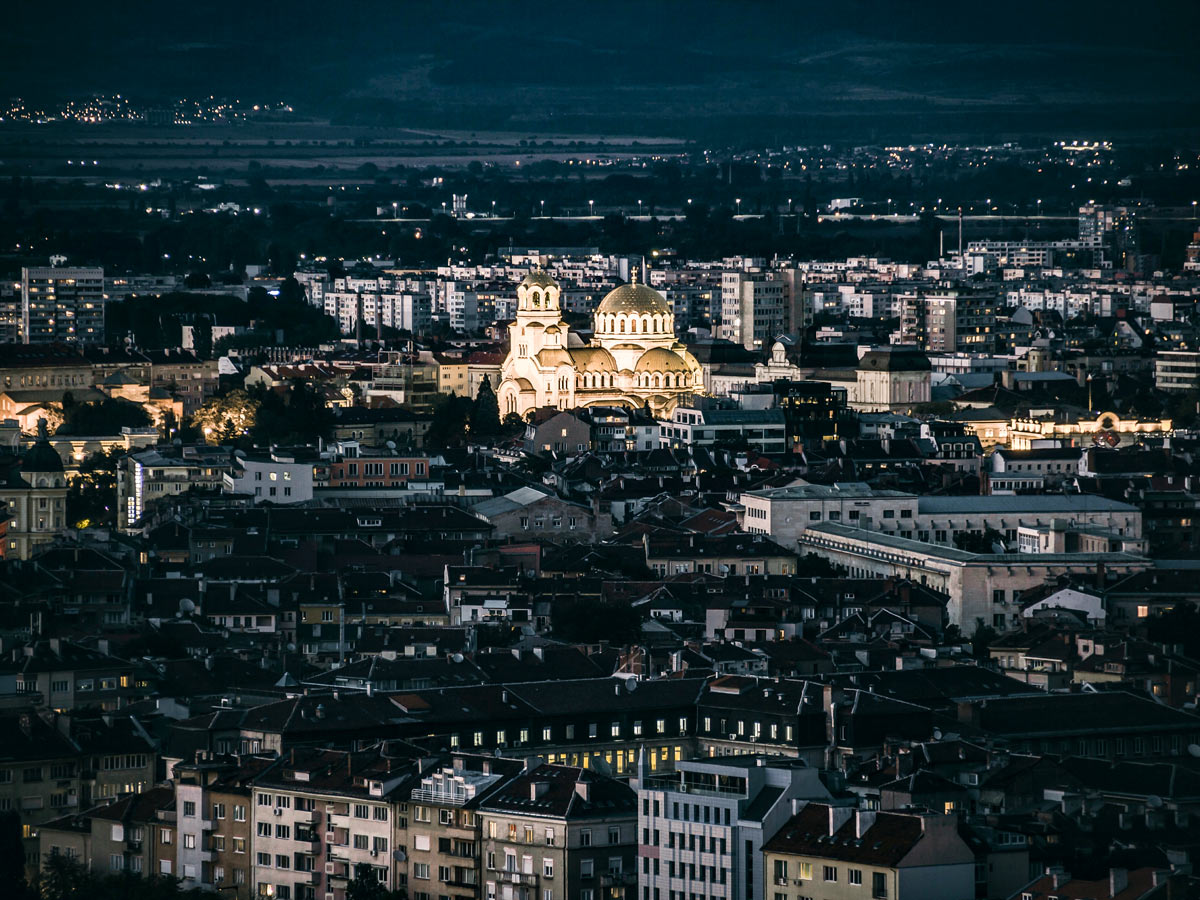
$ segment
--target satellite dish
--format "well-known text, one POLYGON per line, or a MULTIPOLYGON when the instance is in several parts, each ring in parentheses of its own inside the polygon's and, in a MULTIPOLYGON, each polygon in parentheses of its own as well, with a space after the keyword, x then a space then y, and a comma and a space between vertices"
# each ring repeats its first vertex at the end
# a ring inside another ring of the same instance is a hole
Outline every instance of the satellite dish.
POLYGON ((395 442, 391 440, 385 441, 385 447, 390 450, 395 450, 396 446, 395 442))
POLYGON ((1162 798, 1156 795, 1150 795, 1146 801, 1147 806, 1153 809, 1157 809, 1162 807, 1164 802, 1162 798))
POLYGON ((179 610, 181 614, 189 614, 194 612, 196 608, 194 602, 188 598, 182 598, 179 602, 179 610))
POLYGON ((638 686, 638 682, 634 679, 630 678, 625 680, 625 687, 627 691, 631 693, 637 690, 638 686))
POLYGON ((1196 757, 1200 757, 1200 745, 1194 743, 1187 746, 1187 751, 1191 756, 1196 757))
POLYGON ((464 655, 457 652, 451 655, 451 660, 455 663, 462 663, 464 660, 464 655))
POLYGON ((935 741, 939 741, 942 740, 943 734, 941 729, 935 728, 932 732, 932 736, 935 741))
POLYGON ((405 851, 401 850, 395 850, 393 855, 396 862, 403 862, 407 859, 405 851))

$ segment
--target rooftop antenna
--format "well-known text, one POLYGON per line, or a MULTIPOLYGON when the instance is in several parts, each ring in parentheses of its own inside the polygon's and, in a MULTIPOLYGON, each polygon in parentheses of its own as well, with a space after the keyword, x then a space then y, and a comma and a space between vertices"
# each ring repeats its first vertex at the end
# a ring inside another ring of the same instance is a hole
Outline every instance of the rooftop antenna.
POLYGON ((964 220, 962 207, 958 206, 958 245, 959 269, 965 268, 963 256, 963 226, 964 220))

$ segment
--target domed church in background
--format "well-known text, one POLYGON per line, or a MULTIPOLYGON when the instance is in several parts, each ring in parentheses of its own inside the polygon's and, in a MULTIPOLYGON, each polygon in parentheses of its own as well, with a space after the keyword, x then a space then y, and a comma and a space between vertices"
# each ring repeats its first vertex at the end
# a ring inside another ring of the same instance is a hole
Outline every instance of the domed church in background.
POLYGON ((517 287, 518 305, 515 321, 509 325, 510 349, 501 370, 501 382, 497 394, 501 417, 513 413, 522 416, 535 408, 548 406, 562 409, 598 405, 605 406, 648 407, 657 415, 669 415, 682 396, 702 390, 701 365, 676 338, 672 308, 661 294, 636 280, 616 288, 601 301, 594 314, 594 335, 587 344, 561 318, 559 284, 541 269, 531 270, 517 287))

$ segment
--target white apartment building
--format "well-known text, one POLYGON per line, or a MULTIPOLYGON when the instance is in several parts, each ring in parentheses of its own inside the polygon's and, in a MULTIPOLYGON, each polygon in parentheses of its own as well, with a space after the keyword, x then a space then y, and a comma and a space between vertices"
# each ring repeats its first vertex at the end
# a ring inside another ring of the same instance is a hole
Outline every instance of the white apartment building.
POLYGON ((671 773, 651 774, 642 760, 634 784, 638 793, 639 895, 666 900, 702 897, 718 900, 759 900, 765 896, 762 845, 791 817, 800 801, 826 799, 830 796, 819 778, 819 771, 797 760, 748 756, 723 758, 719 761, 679 761, 671 773))
POLYGON ((727 271, 722 274, 721 292, 722 302, 719 337, 738 343, 749 350, 763 350, 777 336, 785 331, 784 285, 772 273, 753 271, 727 271))
POLYGON ((1162 350, 1155 354, 1155 386, 1160 390, 1178 392, 1194 391, 1200 382, 1200 352, 1179 350, 1175 351, 1162 350))
POLYGON ((232 469, 223 475, 223 488, 225 492, 253 496, 255 503, 289 504, 310 501, 313 496, 313 460, 299 459, 293 455, 274 450, 268 455, 249 456, 239 452, 234 454, 232 469))

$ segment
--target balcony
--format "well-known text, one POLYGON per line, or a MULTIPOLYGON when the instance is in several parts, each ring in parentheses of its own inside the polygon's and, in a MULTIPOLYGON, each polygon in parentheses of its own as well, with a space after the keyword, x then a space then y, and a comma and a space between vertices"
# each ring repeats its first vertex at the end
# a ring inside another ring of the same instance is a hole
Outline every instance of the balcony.
POLYGON ((515 885, 536 886, 538 882, 538 877, 532 873, 525 873, 505 870, 501 874, 506 880, 515 885))
POLYGON ((317 825, 320 820, 320 814, 315 810, 304 811, 298 810, 293 812, 293 823, 298 824, 317 825))
POLYGON ((299 884, 312 885, 319 885, 321 880, 321 872, 316 870, 294 870, 295 874, 294 880, 299 884))
POLYGON ((602 887, 616 887, 636 885, 637 881, 637 874, 634 872, 605 872, 600 875, 600 880, 602 887))

